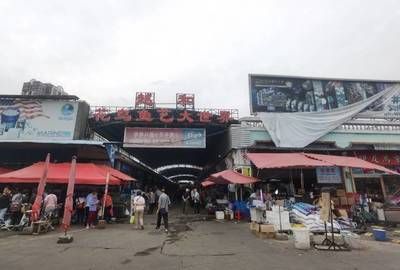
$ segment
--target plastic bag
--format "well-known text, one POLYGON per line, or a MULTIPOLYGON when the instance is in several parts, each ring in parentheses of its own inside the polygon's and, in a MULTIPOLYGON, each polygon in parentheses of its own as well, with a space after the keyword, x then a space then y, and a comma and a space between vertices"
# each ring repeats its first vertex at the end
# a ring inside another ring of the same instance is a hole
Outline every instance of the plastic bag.
POLYGON ((130 219, 130 224, 134 224, 135 222, 135 217, 133 214, 130 219))

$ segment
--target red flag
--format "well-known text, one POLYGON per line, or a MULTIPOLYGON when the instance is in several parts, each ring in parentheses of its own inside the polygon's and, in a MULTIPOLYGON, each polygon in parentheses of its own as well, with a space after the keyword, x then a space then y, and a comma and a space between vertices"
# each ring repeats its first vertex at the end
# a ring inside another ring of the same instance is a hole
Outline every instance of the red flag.
POLYGON ((105 190, 103 198, 102 211, 102 218, 104 218, 105 207, 107 195, 108 194, 109 180, 110 174, 111 173, 107 172, 106 181, 105 190))
POLYGON ((68 184, 66 197, 64 209, 64 214, 62 223, 62 227, 65 233, 66 233, 70 226, 71 218, 73 210, 73 198, 75 181, 76 171, 76 157, 73 157, 71 164, 71 165, 68 184))
POLYGON ((47 178, 48 169, 50 160, 50 153, 48 153, 45 162, 42 176, 38 185, 36 197, 33 205, 32 206, 32 219, 33 221, 37 221, 39 219, 41 207, 43 199, 43 194, 45 189, 47 178))

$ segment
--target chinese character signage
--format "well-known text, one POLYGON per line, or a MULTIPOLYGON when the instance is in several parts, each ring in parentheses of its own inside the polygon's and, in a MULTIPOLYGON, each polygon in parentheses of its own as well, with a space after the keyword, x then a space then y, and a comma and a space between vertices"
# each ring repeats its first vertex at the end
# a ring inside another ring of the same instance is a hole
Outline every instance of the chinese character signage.
MULTIPOLYGON (((276 76, 253 75, 249 76, 251 107, 252 113, 263 112, 303 112, 324 111, 339 108, 362 101, 397 84, 394 82, 362 81, 344 80, 320 79, 276 76)), ((398 111, 398 99, 393 99, 390 105, 392 112, 398 111)))
POLYGON ((194 94, 193 94, 180 93, 176 94, 176 108, 179 109, 194 109, 195 105, 194 106, 194 101, 195 97, 194 94))
POLYGON ((355 152, 354 155, 359 158, 372 163, 387 167, 388 166, 400 166, 400 154, 396 152, 392 152, 388 151, 376 152, 377 151, 373 152, 355 152))
POLYGON ((317 178, 317 182, 323 184, 341 184, 342 182, 341 169, 338 167, 317 167, 316 170, 317 178))
POLYGON ((79 104, 75 101, 57 101, 49 100, 27 99, 18 99, 2 98, 0 101, 0 141, 9 140, 70 140, 74 139, 75 128, 79 104))
POLYGON ((214 114, 210 111, 177 110, 164 108, 154 109, 140 109, 132 110, 128 108, 117 108, 116 112, 110 112, 109 107, 96 107, 93 112, 92 119, 96 122, 138 122, 148 123, 151 122, 159 122, 164 124, 177 123, 189 124, 196 123, 203 123, 228 124, 233 121, 233 117, 231 111, 221 110, 214 114))
POLYGON ((150 109, 155 108, 155 93, 151 92, 137 92, 136 95, 135 104, 135 108, 138 109, 150 109))
POLYGON ((153 128, 131 127, 125 128, 124 141, 124 147, 145 148, 206 148, 206 133, 205 129, 199 128, 153 128))

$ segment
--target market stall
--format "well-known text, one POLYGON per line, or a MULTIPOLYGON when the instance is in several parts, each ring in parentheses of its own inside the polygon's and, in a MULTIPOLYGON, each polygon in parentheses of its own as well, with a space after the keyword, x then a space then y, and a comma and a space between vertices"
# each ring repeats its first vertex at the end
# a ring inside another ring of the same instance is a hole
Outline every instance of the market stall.
POLYGON ((228 207, 229 201, 225 199, 216 199, 216 214, 217 218, 222 218, 225 216, 232 216, 232 213, 226 213, 232 210, 236 213, 236 218, 240 219, 242 215, 243 216, 247 214, 245 203, 243 201, 243 192, 241 187, 240 190, 240 199, 237 191, 237 185, 244 185, 253 184, 259 181, 258 179, 251 177, 243 175, 235 171, 231 170, 226 170, 213 174, 200 184, 204 187, 207 187, 215 185, 235 185, 235 200, 230 208, 228 207))
MULTIPOLYGON (((320 206, 315 199, 314 204, 305 203, 297 198, 288 198, 282 203, 284 210, 290 211, 290 221, 293 223, 300 223, 308 232, 319 233, 330 228, 331 231, 339 231, 352 229, 354 225, 347 212, 353 206, 360 203, 363 210, 362 202, 359 202, 359 194, 345 192, 344 186, 338 187, 333 186, 329 192, 330 195, 329 200, 332 204, 332 210, 334 210, 335 219, 330 222, 325 219, 321 218, 320 206)), ((400 175, 396 172, 376 164, 365 161, 354 157, 338 156, 304 153, 250 153, 246 157, 253 163, 257 169, 287 169, 326 168, 326 169, 339 167, 358 168, 373 170, 392 175, 400 175)), ((262 224, 258 226, 252 223, 252 229, 262 231, 262 224)), ((272 223, 267 219, 261 223, 272 223)), ((272 230, 271 226, 266 230, 272 230)))
MULTIPOLYGON (((122 181, 126 181, 130 180, 135 181, 133 178, 108 166, 89 163, 77 163, 76 168, 76 185, 104 185, 107 172, 110 172, 110 185, 120 185, 122 181)), ((30 166, 14 171, 0 175, 0 183, 38 183, 40 179, 44 166, 44 162, 39 162, 30 166)), ((67 184, 69 177, 70 163, 50 163, 48 171, 47 182, 49 184, 67 184)))

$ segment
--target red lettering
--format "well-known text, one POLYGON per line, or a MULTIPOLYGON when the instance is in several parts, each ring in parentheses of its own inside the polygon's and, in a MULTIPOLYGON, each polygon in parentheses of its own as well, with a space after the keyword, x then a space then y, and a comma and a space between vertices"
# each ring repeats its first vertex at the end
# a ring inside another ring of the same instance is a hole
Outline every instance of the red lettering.
POLYGON ((189 112, 185 110, 186 111, 184 111, 180 113, 180 117, 176 120, 179 122, 184 122, 186 119, 189 123, 193 123, 193 121, 194 121, 189 112))
POLYGON ((151 112, 147 110, 141 110, 140 112, 139 110, 138 117, 139 115, 138 121, 142 121, 151 122, 153 120, 152 117, 151 112))
POLYGON ((129 110, 127 109, 125 109, 121 108, 123 109, 118 109, 116 115, 114 119, 117 120, 121 120, 125 122, 128 122, 132 120, 132 115, 131 117, 129 110))
POLYGON ((174 119, 173 117, 168 114, 172 111, 169 109, 160 109, 158 110, 157 110, 159 114, 160 118, 160 121, 164 123, 172 123, 174 119))
POLYGON ((95 110, 94 117, 96 121, 106 122, 110 121, 110 116, 108 115, 109 111, 107 108, 103 107, 99 108, 96 108, 95 110))
POLYGON ((229 123, 229 122, 231 118, 230 111, 220 111, 219 118, 219 122, 222 123, 229 123))
POLYGON ((209 112, 205 111, 204 112, 200 112, 199 114, 200 122, 207 123, 211 122, 212 116, 213 115, 209 112))

